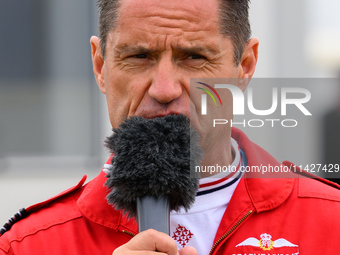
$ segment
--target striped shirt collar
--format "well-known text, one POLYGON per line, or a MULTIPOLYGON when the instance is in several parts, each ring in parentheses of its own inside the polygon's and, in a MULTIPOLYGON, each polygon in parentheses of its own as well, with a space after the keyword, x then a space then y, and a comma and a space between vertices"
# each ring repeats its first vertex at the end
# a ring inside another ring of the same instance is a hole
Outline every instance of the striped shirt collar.
POLYGON ((241 178, 242 174, 239 170, 240 170, 241 165, 244 165, 242 154, 236 141, 232 137, 231 141, 232 149, 235 155, 234 160, 230 166, 219 166, 221 167, 218 173, 210 177, 200 179, 199 188, 197 192, 197 196, 205 195, 228 187, 234 184, 237 180, 241 178))

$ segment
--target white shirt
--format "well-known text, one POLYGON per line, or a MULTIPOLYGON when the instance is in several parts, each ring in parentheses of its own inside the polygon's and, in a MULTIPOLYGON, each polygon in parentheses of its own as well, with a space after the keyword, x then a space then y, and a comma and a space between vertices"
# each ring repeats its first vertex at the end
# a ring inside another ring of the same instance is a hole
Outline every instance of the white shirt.
POLYGON ((176 242, 179 250, 187 245, 194 247, 198 252, 198 254, 209 254, 211 248, 212 248, 214 239, 222 217, 233 194, 240 180, 242 173, 238 171, 242 163, 242 157, 236 141, 232 139, 231 143, 235 158, 230 167, 236 171, 233 174, 222 172, 210 177, 200 179, 200 185, 197 193, 195 202, 187 212, 183 208, 178 212, 172 211, 170 215, 170 235, 176 242))

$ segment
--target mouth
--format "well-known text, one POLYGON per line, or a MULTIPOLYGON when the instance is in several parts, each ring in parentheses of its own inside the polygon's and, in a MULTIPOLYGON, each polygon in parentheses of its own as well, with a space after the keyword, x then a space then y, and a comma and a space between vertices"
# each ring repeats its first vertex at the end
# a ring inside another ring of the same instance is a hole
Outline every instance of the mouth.
POLYGON ((182 114, 183 115, 182 113, 169 113, 165 114, 158 114, 146 116, 140 116, 145 118, 148 119, 156 118, 163 117, 170 115, 178 115, 182 114))
MULTIPOLYGON (((137 115, 146 119, 150 119, 154 118, 163 117, 170 115, 184 115, 186 116, 187 114, 180 112, 173 111, 169 111, 164 113, 158 113, 160 112, 156 113, 157 112, 144 113, 139 115, 137 115)), ((189 117, 188 115, 187 117, 189 117)))

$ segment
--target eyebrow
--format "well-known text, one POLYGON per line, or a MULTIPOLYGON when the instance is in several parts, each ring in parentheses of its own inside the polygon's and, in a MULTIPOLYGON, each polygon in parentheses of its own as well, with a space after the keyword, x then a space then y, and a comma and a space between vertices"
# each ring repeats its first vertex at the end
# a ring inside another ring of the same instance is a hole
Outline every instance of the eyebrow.
MULTIPOLYGON (((140 53, 149 54, 159 51, 157 50, 148 48, 141 45, 131 45, 126 44, 119 46, 115 47, 115 51, 116 51, 120 54, 129 54, 140 53)), ((218 54, 218 50, 217 50, 212 47, 208 46, 204 46, 194 45, 196 46, 185 47, 181 46, 177 46, 173 49, 176 51, 183 52, 187 54, 191 54, 206 53, 211 54, 213 55, 218 54)))
POLYGON ((197 46, 185 47, 181 47, 183 46, 176 47, 176 50, 189 54, 206 53, 214 55, 218 53, 218 50, 215 49, 211 47, 207 46, 201 46, 195 45, 197 46))
POLYGON ((142 52, 146 54, 151 53, 156 51, 151 49, 150 49, 140 45, 133 45, 123 44, 125 45, 115 47, 115 49, 114 50, 118 52, 120 54, 129 54, 142 52))

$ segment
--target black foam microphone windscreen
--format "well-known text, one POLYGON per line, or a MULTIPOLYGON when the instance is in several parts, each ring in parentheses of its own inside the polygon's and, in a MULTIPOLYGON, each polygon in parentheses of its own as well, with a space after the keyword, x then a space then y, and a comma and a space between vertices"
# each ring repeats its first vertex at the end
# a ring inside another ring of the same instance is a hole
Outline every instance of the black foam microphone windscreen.
MULTIPOLYGON (((146 208, 149 212, 145 212, 137 211, 137 201, 144 197, 150 197, 154 200, 164 200, 160 203, 169 203, 169 210, 179 210, 182 206, 187 210, 194 201, 199 181, 199 173, 195 173, 195 166, 199 165, 202 157, 202 150, 199 144, 199 136, 196 130, 191 127, 189 119, 183 115, 167 115, 169 116, 147 119, 140 117, 132 117, 123 122, 118 129, 113 129, 113 135, 107 138, 106 145, 114 155, 112 162, 112 169, 105 184, 110 190, 107 198, 108 202, 116 208, 124 211, 129 217, 133 217, 137 215, 139 222, 144 214, 154 214, 149 220, 156 221, 152 217, 156 217, 158 213, 153 213, 156 208, 146 208)), ((143 206, 150 207, 150 204, 143 206)))

